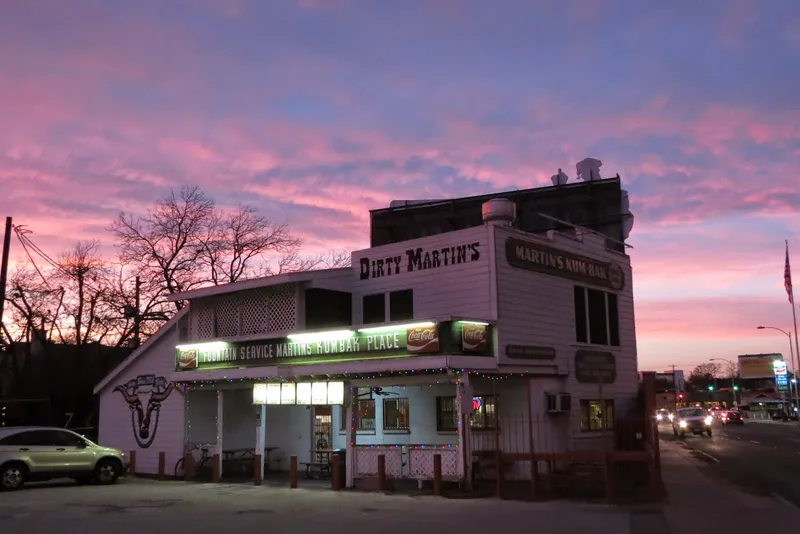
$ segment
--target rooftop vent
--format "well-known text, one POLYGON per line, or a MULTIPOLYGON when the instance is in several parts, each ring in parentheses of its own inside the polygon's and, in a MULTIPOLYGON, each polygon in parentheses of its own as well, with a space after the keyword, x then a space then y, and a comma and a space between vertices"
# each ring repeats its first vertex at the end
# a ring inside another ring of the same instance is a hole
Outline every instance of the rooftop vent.
POLYGON ((516 217, 516 204, 511 200, 500 198, 496 198, 483 203, 482 208, 482 216, 483 220, 486 224, 504 226, 510 226, 516 217))

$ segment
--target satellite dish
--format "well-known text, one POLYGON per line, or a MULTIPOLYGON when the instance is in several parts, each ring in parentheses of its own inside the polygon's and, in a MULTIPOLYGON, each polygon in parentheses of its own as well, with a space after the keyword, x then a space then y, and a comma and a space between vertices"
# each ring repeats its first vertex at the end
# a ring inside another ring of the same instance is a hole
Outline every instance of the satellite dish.
POLYGON ((634 222, 634 215, 629 212, 623 215, 622 226, 622 233, 623 241, 628 238, 632 229, 634 222))
POLYGON ((600 160, 593 158, 586 158, 576 163, 576 169, 578 178, 584 181, 596 181, 602 179, 599 169, 603 164, 600 160))
POLYGON ((558 173, 552 176, 551 179, 553 185, 562 185, 566 184, 568 180, 568 176, 563 172, 561 168, 559 168, 558 173))
POLYGON ((625 190, 621 190, 621 214, 625 214, 630 212, 629 193, 625 190))

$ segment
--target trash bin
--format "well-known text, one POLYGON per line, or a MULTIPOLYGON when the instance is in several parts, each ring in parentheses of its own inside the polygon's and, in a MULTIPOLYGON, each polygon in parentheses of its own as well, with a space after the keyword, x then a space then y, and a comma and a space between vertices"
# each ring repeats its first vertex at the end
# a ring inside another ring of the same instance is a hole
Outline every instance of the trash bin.
POLYGON ((340 459, 340 467, 339 474, 340 480, 339 480, 341 488, 345 488, 347 479, 346 470, 346 449, 335 449, 333 453, 334 455, 338 455, 340 459))

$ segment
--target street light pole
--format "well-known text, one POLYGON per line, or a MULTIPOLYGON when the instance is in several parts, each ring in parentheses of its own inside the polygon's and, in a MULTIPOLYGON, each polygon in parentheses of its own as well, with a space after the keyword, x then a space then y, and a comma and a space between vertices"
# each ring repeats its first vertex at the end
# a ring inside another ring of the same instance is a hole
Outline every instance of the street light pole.
MULTIPOLYGON (((732 391, 733 403, 735 407, 737 405, 736 392, 735 376, 732 370, 735 366, 732 361, 724 358, 712 358, 708 361, 725 361, 730 365, 729 370, 731 375, 732 391)), ((715 378, 715 385, 716 383, 716 376, 715 378)), ((718 388, 716 388, 718 392, 718 388)))
MULTIPOLYGON (((800 404, 800 399, 798 399, 798 386, 800 386, 797 381, 797 364, 795 359, 795 355, 793 347, 791 334, 780 328, 769 326, 758 326, 757 329, 769 329, 778 331, 787 336, 789 341, 790 353, 790 358, 793 369, 794 382, 789 382, 794 384, 793 403, 793 409, 796 409, 800 404)), ((800 359, 800 354, 798 354, 796 358, 800 359)))

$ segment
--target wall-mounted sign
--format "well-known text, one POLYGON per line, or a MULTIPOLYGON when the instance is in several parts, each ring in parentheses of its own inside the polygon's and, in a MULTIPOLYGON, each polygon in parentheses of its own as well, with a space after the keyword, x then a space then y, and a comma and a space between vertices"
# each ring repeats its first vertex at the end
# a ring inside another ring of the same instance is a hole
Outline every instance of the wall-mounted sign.
POLYGON ((616 379, 616 367, 614 354, 612 352, 581 349, 576 352, 575 359, 575 373, 577 381, 582 383, 609 384, 614 383, 616 379))
POLYGON ((511 359, 526 359, 549 360, 554 360, 556 357, 556 352, 555 348, 551 347, 524 345, 507 345, 505 351, 506 356, 511 359))
POLYGON ((440 352, 439 326, 432 323, 418 323, 422 326, 408 325, 377 331, 332 331, 330 339, 323 334, 316 334, 306 337, 302 334, 285 338, 240 342, 213 342, 177 347, 177 370, 182 371, 262 366, 309 364, 386 357, 398 357, 440 352))
POLYGON ((344 405, 344 382, 327 382, 321 381, 319 382, 283 383, 258 383, 253 385, 253 405, 344 405))
POLYGON ((405 254, 372 259, 363 257, 359 261, 361 280, 397 275, 406 272, 411 272, 427 270, 454 265, 478 261, 481 256, 478 242, 429 249, 419 247, 406 250, 405 254))
POLYGON ((759 378, 770 379, 774 377, 774 361, 778 360, 783 361, 783 354, 769 353, 767 354, 738 355, 738 367, 740 379, 755 379, 759 378))
POLYGON ((557 276, 591 284, 607 287, 614 290, 621 290, 625 284, 624 273, 618 264, 611 262, 605 262, 574 254, 541 244, 509 237, 506 243, 506 259, 511 266, 553 276, 557 276))
POLYGON ((462 331, 461 342, 462 351, 469 353, 484 353, 487 348, 487 325, 465 322, 461 322, 462 331))

